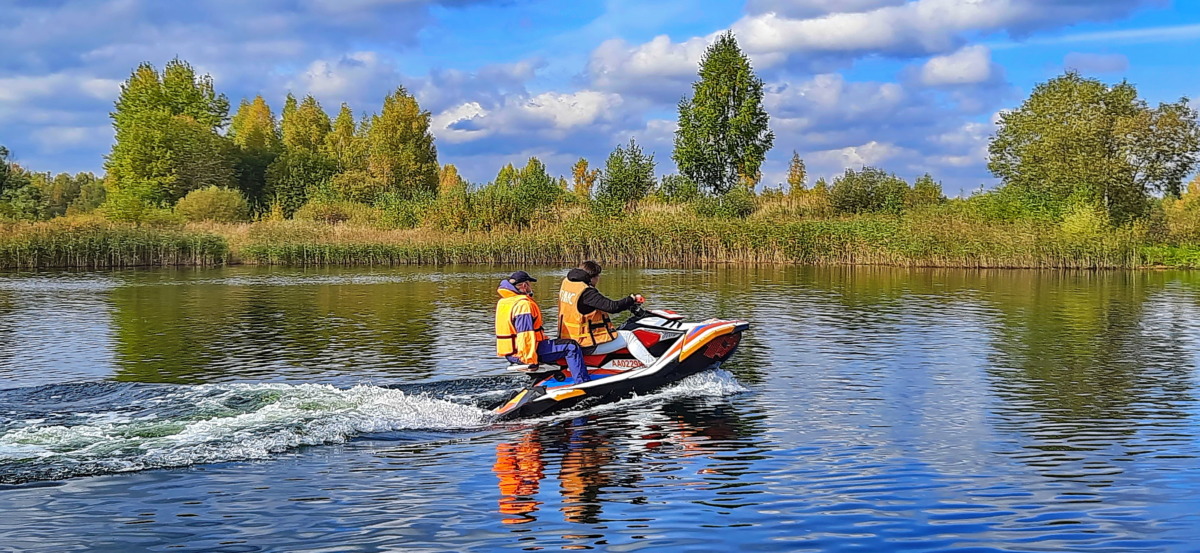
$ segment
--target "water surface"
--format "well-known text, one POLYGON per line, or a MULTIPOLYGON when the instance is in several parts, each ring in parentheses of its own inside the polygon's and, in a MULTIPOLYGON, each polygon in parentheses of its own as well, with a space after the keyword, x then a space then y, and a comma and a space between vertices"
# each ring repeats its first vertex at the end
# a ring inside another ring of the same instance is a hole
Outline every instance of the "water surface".
MULTIPOLYGON (((634 291, 695 318, 737 317, 753 324, 733 362, 648 396, 531 421, 497 424, 486 411, 519 383, 492 356, 493 289, 509 267, 464 267, 312 270, 248 267, 79 273, 5 274, 0 281, 0 551, 473 551, 592 549, 618 551, 1200 551, 1200 370, 1200 275, 1174 272, 1067 272, 812 268, 607 269, 599 287, 613 296, 634 291)), ((533 267, 539 300, 550 320, 562 267, 533 267)))

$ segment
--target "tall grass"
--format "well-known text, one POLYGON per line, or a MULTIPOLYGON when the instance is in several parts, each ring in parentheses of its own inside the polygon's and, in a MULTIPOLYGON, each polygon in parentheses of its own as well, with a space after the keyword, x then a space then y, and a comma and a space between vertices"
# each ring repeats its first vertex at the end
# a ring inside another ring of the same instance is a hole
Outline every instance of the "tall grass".
POLYGON ((84 268, 187 265, 212 265, 224 263, 229 255, 229 248, 224 238, 211 233, 188 231, 183 229, 140 227, 127 224, 93 221, 75 221, 67 219, 58 219, 47 222, 31 223, 16 223, 0 225, 0 269, 84 268))
POLYGON ((572 264, 587 258, 628 265, 679 266, 719 263, 840 265, 883 265, 917 267, 1012 268, 1132 268, 1150 266, 1200 267, 1200 246, 1189 243, 1160 243, 1138 226, 1112 228, 1076 221, 1070 224, 1043 221, 987 222, 951 209, 932 209, 899 216, 863 215, 848 218, 758 217, 739 219, 699 217, 676 206, 663 206, 613 219, 597 219, 581 214, 575 218, 538 220, 525 229, 459 232, 423 228, 388 230, 370 226, 291 220, 233 224, 207 222, 167 228, 129 225, 94 219, 0 225, 0 268, 21 269, 60 267, 86 268, 237 263, 296 265, 413 265, 475 263, 515 265, 530 264, 572 264))
MULTIPOLYGON (((754 263, 936 267, 1129 268, 1155 264, 1155 250, 1147 249, 1141 236, 1133 230, 1114 229, 1097 236, 1077 236, 1051 224, 1028 222, 984 225, 968 220, 934 215, 902 218, 885 216, 779 222, 761 219, 729 220, 682 216, 657 217, 654 210, 643 216, 602 220, 584 218, 537 225, 521 231, 450 233, 420 229, 397 231, 292 224, 257 228, 238 254, 251 263, 298 265, 388 265, 466 263, 531 264, 575 263, 586 257, 630 265, 687 265, 717 263, 754 263)), ((1171 261, 1191 260, 1184 254, 1173 254, 1171 261)))

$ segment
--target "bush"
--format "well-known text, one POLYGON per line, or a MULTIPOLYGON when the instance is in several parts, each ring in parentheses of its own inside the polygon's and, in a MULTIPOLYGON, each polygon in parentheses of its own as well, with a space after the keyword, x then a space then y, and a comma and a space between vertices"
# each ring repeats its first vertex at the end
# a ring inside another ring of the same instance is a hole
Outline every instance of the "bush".
POLYGON ((408 199, 402 197, 397 193, 387 193, 380 197, 376 204, 376 218, 371 224, 379 227, 391 229, 404 228, 413 228, 419 225, 436 200, 432 192, 421 190, 414 191, 416 197, 408 199))
POLYGON ((292 218, 299 220, 315 221, 329 224, 348 223, 366 225, 375 225, 381 217, 379 211, 364 204, 345 200, 313 199, 299 208, 292 218))
POLYGON ((756 199, 753 192, 746 188, 739 186, 732 189, 722 196, 703 196, 693 204, 696 214, 705 217, 732 219, 743 219, 753 214, 756 208, 756 199))
POLYGON ((867 213, 886 213, 899 214, 903 209, 909 188, 904 180, 873 167, 864 167, 860 172, 848 168, 844 175, 836 179, 830 192, 830 202, 835 212, 848 214, 867 213))
POLYGON ((206 221, 225 222, 239 222, 247 220, 249 216, 249 206, 244 196, 236 190, 211 186, 203 189, 191 191, 178 202, 175 207, 175 212, 188 222, 206 221))
POLYGON ((694 202, 701 196, 698 184, 688 177, 681 175, 665 175, 656 191, 655 195, 657 199, 667 204, 688 203, 694 202))

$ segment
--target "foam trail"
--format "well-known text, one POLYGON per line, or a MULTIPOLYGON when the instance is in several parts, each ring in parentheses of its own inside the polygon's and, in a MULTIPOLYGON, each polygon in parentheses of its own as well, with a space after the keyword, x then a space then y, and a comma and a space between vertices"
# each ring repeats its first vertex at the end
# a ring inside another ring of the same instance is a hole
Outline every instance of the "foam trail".
POLYGON ((465 429, 485 426, 490 414, 481 408, 375 386, 359 386, 346 390, 324 385, 230 384, 172 388, 164 395, 146 400, 142 409, 88 413, 62 425, 40 417, 8 422, 0 438, 0 484, 34 480, 260 458, 303 445, 341 443, 361 434, 413 429, 465 429))

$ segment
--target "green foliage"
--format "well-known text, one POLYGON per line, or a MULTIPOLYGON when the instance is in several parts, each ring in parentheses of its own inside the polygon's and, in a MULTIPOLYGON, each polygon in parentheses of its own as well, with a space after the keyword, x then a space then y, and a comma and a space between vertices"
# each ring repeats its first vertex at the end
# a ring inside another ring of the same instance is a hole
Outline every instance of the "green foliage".
POLYGON ((246 200, 238 190, 214 187, 191 191, 175 205, 175 212, 188 221, 240 222, 249 219, 249 206, 246 200))
POLYGON ((645 155, 632 138, 627 147, 617 146, 607 159, 606 167, 600 178, 593 209, 598 214, 613 216, 635 208, 638 202, 652 190, 655 184, 653 154, 645 155))
POLYGON ((757 181, 765 155, 773 145, 774 135, 768 128, 769 116, 762 107, 763 83, 754 73, 748 57, 742 53, 732 33, 722 34, 706 51, 699 67, 699 80, 693 84, 693 98, 681 100, 678 106, 679 119, 673 155, 681 173, 699 184, 708 191, 719 195, 728 191, 740 182, 757 181))
POLYGON ((352 111, 348 105, 343 103, 337 116, 333 123, 331 132, 326 135, 323 152, 336 163, 339 172, 357 169, 365 169, 366 147, 365 139, 357 130, 352 111))
POLYGON ((428 215, 435 204, 435 195, 430 192, 422 192, 413 197, 405 197, 393 192, 384 194, 375 204, 379 215, 373 226, 390 229, 404 229, 418 227, 428 215))
POLYGON ((475 207, 469 185, 464 180, 460 179, 457 183, 441 189, 436 199, 430 206, 422 221, 424 225, 435 228, 454 231, 463 231, 470 230, 476 223, 480 215, 475 207))
POLYGON ((1066 212, 1060 225, 1062 231, 1069 239, 1080 242, 1100 239, 1109 226, 1109 221, 1106 211, 1098 205, 1076 204, 1066 212))
POLYGON ((572 188, 575 195, 584 200, 588 200, 591 198, 592 190, 600 174, 600 169, 589 169, 589 163, 586 159, 581 157, 572 167, 572 175, 573 179, 572 188))
POLYGON ((116 141, 105 165, 112 188, 138 195, 140 202, 155 206, 169 206, 192 190, 213 186, 231 186, 235 183, 233 146, 216 132, 227 120, 228 102, 223 95, 216 95, 210 76, 199 77, 187 63, 177 59, 168 63, 161 77, 150 64, 141 64, 125 83, 111 115, 116 133, 116 141))
POLYGON ((756 199, 753 192, 747 188, 738 186, 732 189, 723 195, 717 196, 704 195, 697 199, 693 204, 696 214, 705 217, 717 218, 731 220, 739 220, 750 216, 756 210, 756 199))
POLYGON ((61 219, 30 224, 25 223, 0 228, 0 267, 8 269, 75 268, 101 268, 155 265, 213 265, 225 262, 229 254, 229 244, 222 238, 213 234, 182 231, 177 229, 152 228, 92 221, 83 222, 61 219))
POLYGON ((384 192, 394 192, 406 197, 415 197, 424 192, 437 192, 439 164, 433 137, 429 130, 430 112, 421 110, 415 99, 402 86, 392 93, 385 97, 381 113, 372 117, 365 133, 367 148, 367 168, 374 180, 380 184, 384 192))
POLYGON ((670 204, 676 204, 691 203, 697 200, 701 197, 699 186, 692 180, 685 176, 672 174, 663 176, 655 194, 660 201, 670 204))
MULTIPOLYGON (((283 145, 288 150, 303 150, 309 153, 319 153, 325 146, 326 137, 331 131, 331 121, 316 99, 310 95, 306 95, 297 107, 285 109, 280 126, 283 145)), ((295 107, 295 99, 289 92, 288 102, 295 107)))
POLYGON ((564 195, 564 190, 559 187, 557 180, 550 176, 547 172, 544 164, 537 157, 531 157, 525 166, 518 173, 514 188, 514 197, 517 207, 518 219, 515 223, 522 226, 526 225, 539 216, 544 215, 557 200, 564 195))
POLYGON ((304 149, 292 149, 286 151, 272 162, 266 170, 262 205, 278 204, 286 217, 290 217, 299 208, 306 203, 313 190, 330 182, 335 176, 336 167, 333 161, 323 154, 310 152, 304 149))
POLYGON ((807 170, 804 162, 796 151, 793 150, 793 155, 789 164, 787 179, 789 187, 789 192, 796 193, 806 190, 807 170))
POLYGON ((235 167, 239 189, 257 212, 265 208, 269 200, 263 196, 266 185, 266 171, 279 155, 283 148, 275 118, 269 107, 261 96, 256 96, 252 103, 243 99, 238 110, 232 119, 229 136, 238 149, 235 167))
POLYGON ((1196 111, 1188 106, 1186 98, 1151 109, 1127 81, 1111 86, 1070 72, 1037 86, 1020 108, 1002 114, 998 130, 990 146, 989 169, 1008 187, 1016 189, 1014 196, 1031 202, 1030 208, 1058 216, 1077 204, 1101 205, 1116 224, 1147 215, 1149 195, 1154 190, 1177 196, 1183 179, 1195 167, 1200 149, 1200 132, 1196 111))
MULTIPOLYGON (((66 215, 89 213, 100 207, 106 200, 107 191, 103 181, 93 177, 80 185, 78 196, 67 206, 66 215)), ((79 174, 75 178, 79 180, 79 174)), ((91 176, 88 172, 86 175, 91 176)))
POLYGON ((1162 204, 1169 239, 1176 243, 1200 243, 1200 176, 1189 184, 1186 193, 1177 198, 1165 198, 1162 204))
POLYGON ((317 221, 327 224, 334 224, 347 223, 368 226, 374 226, 381 216, 378 210, 362 203, 346 200, 322 198, 318 197, 311 200, 295 212, 293 218, 297 220, 317 221))
POLYGON ((40 175, 35 175, 15 164, 8 161, 9 151, 0 145, 0 218, 15 220, 36 220, 44 218, 47 210, 42 194, 42 188, 35 184, 35 177, 45 178, 40 175))
POLYGON ((917 179, 912 188, 907 191, 905 202, 905 208, 912 209, 937 205, 946 201, 946 199, 942 191, 941 184, 935 181, 930 174, 926 173, 917 179))
POLYGON ((849 168, 842 176, 835 179, 829 194, 830 203, 836 213, 884 213, 899 214, 904 208, 905 200, 909 193, 909 187, 904 180, 873 167, 864 167, 859 172, 849 168))

